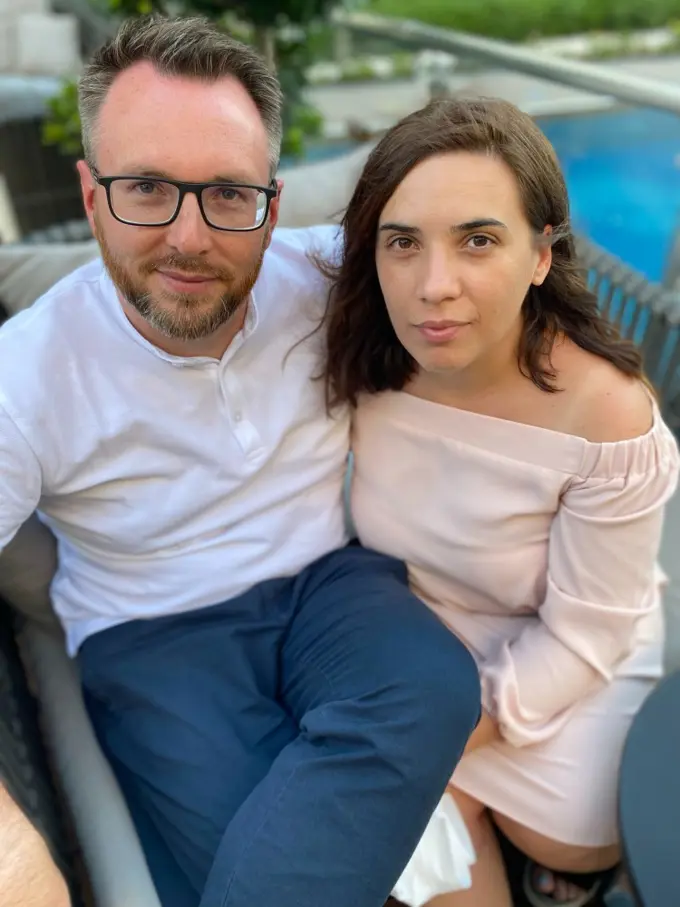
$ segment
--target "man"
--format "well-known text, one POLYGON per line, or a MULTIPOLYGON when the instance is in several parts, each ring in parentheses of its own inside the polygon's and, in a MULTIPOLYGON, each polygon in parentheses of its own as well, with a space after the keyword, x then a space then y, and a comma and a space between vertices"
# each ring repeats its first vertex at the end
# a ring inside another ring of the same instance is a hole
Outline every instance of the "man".
POLYGON ((215 907, 380 907, 414 848, 479 716, 477 671, 468 653, 408 590, 404 565, 346 542, 342 489, 348 451, 348 413, 327 414, 317 374, 324 343, 318 327, 327 291, 309 253, 334 254, 335 229, 275 231, 282 185, 275 181, 281 134, 281 93, 276 79, 255 53, 200 21, 151 19, 128 21, 84 70, 79 91, 85 160, 79 164, 84 203, 103 257, 66 278, 0 332, 0 549, 36 507, 59 539, 59 566, 52 597, 80 671, 93 724, 131 805, 164 905, 215 907))

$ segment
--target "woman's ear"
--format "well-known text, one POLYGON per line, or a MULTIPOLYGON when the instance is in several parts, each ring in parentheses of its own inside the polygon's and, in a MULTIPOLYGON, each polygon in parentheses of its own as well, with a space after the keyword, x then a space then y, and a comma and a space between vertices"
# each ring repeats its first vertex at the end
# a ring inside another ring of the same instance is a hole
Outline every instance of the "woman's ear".
POLYGON ((532 279, 532 284, 536 286, 542 285, 546 278, 550 270, 552 263, 552 247, 553 229, 551 225, 546 225, 542 233, 538 239, 538 249, 539 255, 532 279))

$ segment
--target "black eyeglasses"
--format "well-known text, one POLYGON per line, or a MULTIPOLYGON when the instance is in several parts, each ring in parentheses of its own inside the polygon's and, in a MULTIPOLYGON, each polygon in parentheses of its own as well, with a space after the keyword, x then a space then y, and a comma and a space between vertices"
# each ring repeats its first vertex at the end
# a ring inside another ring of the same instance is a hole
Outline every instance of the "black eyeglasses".
POLYGON ((177 218, 185 195, 192 194, 196 196, 203 219, 210 228, 223 231, 245 232, 260 229, 266 221, 271 202, 279 194, 274 182, 268 187, 228 182, 213 182, 207 183, 185 182, 142 176, 101 176, 94 168, 90 168, 95 181, 105 189, 110 210, 115 219, 127 225, 156 227, 169 225, 177 218))

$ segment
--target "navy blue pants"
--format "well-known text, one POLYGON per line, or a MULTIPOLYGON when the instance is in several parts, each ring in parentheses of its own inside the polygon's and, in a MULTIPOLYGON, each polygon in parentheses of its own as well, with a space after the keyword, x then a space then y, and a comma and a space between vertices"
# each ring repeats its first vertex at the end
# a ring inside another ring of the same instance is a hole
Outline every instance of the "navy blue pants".
POLYGON ((404 564, 354 544, 320 559, 296 577, 267 581, 228 602, 189 613, 128 623, 97 633, 85 642, 78 657, 86 700, 98 737, 119 778, 139 830, 163 907, 381 907, 412 853, 478 719, 481 703, 477 669, 468 651, 408 589, 404 564))

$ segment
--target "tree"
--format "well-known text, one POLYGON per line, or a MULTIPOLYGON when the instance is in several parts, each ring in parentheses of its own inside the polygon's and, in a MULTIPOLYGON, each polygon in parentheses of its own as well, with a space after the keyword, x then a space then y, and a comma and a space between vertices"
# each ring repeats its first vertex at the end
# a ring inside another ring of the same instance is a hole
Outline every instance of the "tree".
MULTIPOLYGON (((120 17, 158 13, 170 15, 203 15, 215 20, 236 36, 253 44, 272 67, 277 69, 285 97, 283 116, 284 134, 282 153, 294 156, 303 155, 306 139, 317 136, 321 132, 322 120, 318 112, 306 103, 303 96, 305 67, 310 63, 304 27, 324 19, 339 0, 106 0, 110 13, 120 17)), ((64 84, 61 92, 51 101, 43 132, 44 142, 58 146, 67 154, 80 153, 79 125, 75 86, 72 81, 64 84)))

